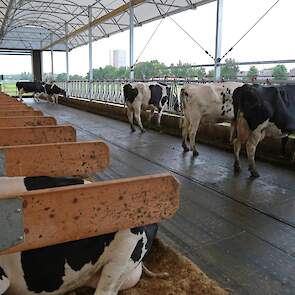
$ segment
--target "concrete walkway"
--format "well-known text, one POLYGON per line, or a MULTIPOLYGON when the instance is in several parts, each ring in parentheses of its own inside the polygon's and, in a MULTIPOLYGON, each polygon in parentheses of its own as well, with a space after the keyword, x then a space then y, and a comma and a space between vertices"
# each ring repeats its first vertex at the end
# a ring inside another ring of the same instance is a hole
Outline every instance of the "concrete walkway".
POLYGON ((187 256, 212 278, 218 281, 223 287, 233 290, 233 294, 295 294, 295 176, 294 172, 262 162, 257 163, 261 178, 253 180, 249 177, 246 161, 242 161, 244 170, 238 177, 233 174, 233 155, 209 146, 199 145, 200 156, 194 160, 190 154, 183 155, 180 138, 149 131, 143 135, 138 132, 131 134, 128 124, 59 105, 53 105, 43 102, 35 103, 29 99, 25 101, 48 115, 55 116, 59 123, 71 124, 77 129, 79 140, 88 140, 103 139, 109 144, 111 152, 111 165, 105 172, 96 176, 97 179, 113 179, 125 177, 151 174, 166 171, 172 172, 182 184, 181 195, 181 208, 173 219, 161 223, 160 236, 187 256))

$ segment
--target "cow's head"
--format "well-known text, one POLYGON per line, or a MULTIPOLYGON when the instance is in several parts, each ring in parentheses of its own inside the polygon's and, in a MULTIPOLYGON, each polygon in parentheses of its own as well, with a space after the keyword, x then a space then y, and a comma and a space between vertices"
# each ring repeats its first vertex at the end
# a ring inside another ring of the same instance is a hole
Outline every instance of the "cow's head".
POLYGON ((55 84, 52 84, 51 87, 51 91, 55 94, 59 94, 63 96, 65 99, 66 97, 66 91, 63 89, 62 89, 55 84))
POLYGON ((178 97, 171 92, 171 86, 168 85, 160 82, 159 84, 163 90, 165 87, 165 89, 166 90, 162 91, 162 97, 160 101, 160 107, 163 107, 166 102, 168 106, 172 106, 175 112, 179 112, 179 104, 178 97))
POLYGON ((65 89, 64 91, 62 88, 60 93, 65 99, 67 97, 65 89))

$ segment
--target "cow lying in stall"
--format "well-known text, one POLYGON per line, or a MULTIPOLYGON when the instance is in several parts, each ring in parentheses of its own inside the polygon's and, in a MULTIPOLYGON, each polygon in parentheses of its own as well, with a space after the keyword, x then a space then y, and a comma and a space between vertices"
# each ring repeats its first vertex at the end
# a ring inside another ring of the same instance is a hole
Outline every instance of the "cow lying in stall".
POLYGON ((24 93, 28 93, 33 92, 35 101, 39 101, 40 98, 44 98, 50 102, 57 103, 58 103, 58 97, 59 95, 63 95, 65 99, 66 95, 66 91, 60 88, 54 83, 50 82, 51 83, 37 82, 17 82, 16 85, 19 94, 19 98, 22 102, 22 96, 24 93))
MULTIPOLYGON (((151 247, 157 231, 157 225, 153 224, 130 229, 122 230, 117 232, 77 241, 70 242, 38 249, 0 256, 0 294, 17 295, 31 295, 35 294, 62 295, 83 286, 88 286, 95 289, 95 295, 115 295, 121 290, 133 287, 140 279, 142 272, 142 260, 151 247)), ((0 196, 17 194, 25 191, 85 183, 82 179, 74 178, 31 177, 0 177, 0 196)))
POLYGON ((198 84, 188 84, 181 89, 180 98, 180 103, 184 117, 181 119, 182 137, 182 143, 183 151, 187 152, 191 149, 195 158, 198 154, 196 147, 196 136, 201 120, 212 121, 210 122, 225 121, 232 121, 234 114, 233 115, 232 94, 234 89, 244 84, 235 82, 234 82, 226 82, 222 83, 198 84))
POLYGON ((239 155, 241 147, 241 144, 246 144, 246 148, 249 165, 249 170, 252 177, 259 177, 259 174, 256 169, 255 160, 255 154, 258 143, 264 139, 270 123, 273 123, 284 135, 295 131, 295 85, 271 86, 250 85, 246 84, 235 90, 233 95, 234 115, 234 119, 232 123, 232 134, 231 138, 234 144, 234 149, 235 159, 234 166, 235 172, 240 172, 240 166, 239 155))
MULTIPOLYGON (((130 125, 132 132, 136 131, 135 130, 134 123, 134 116, 142 133, 145 132, 141 120, 141 110, 149 110, 151 111, 148 118, 148 122, 150 122, 155 110, 158 110, 158 125, 160 125, 161 119, 163 112, 168 106, 169 104, 171 88, 165 84, 161 83, 152 82, 148 83, 143 83, 139 82, 124 85, 123 90, 124 98, 127 105, 127 114, 130 125)), ((178 109, 178 103, 176 100, 175 105, 175 109, 178 109)))

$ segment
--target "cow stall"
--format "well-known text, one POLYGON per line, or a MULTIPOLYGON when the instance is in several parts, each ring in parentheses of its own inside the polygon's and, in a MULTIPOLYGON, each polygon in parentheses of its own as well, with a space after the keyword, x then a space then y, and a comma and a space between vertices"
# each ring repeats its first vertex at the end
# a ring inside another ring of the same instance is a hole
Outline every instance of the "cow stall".
MULTIPOLYGON (((64 243, 98 236, 154 223, 173 215, 178 207, 179 184, 173 176, 166 174, 124 179, 113 181, 54 187, 22 192, 14 182, 24 177, 24 181, 38 177, 56 177, 85 176, 90 173, 102 171, 108 166, 110 156, 108 147, 103 141, 89 142, 76 142, 76 134, 66 126, 56 131, 56 120, 39 114, 35 116, 17 116, 7 116, 1 117, 1 146, 0 150, 1 168, 0 207, 2 223, 0 244, 1 256, 10 253, 32 253, 27 250, 37 249, 54 245, 67 245, 64 243), (52 134, 48 137, 44 136, 47 132, 52 134)), ((9 103, 6 96, 1 107, 1 111, 9 112, 13 103, 9 103)), ((23 109, 19 103, 15 103, 15 109, 23 109)))
MULTIPOLYGON (((3 255, 14 252, 25 251, 104 234, 127 228, 135 227, 156 222, 170 217, 177 211, 179 194, 179 185, 175 178, 168 174, 156 175, 91 183, 54 188, 40 189, 36 191, 14 192, 11 187, 1 194, 0 201, 7 214, 2 218, 7 220, 7 215, 19 217, 16 221, 7 228, 1 230, 1 241, 6 241, 1 246, 3 255), (11 236, 15 226, 19 229, 11 236), (6 209, 15 204, 10 211, 6 209), (99 229, 94 225, 100 224, 99 229)), ((108 147, 103 141, 87 142, 76 142, 76 130, 70 126, 47 125, 35 126, 31 121, 20 126, 0 128, 0 170, 2 178, 37 177, 41 175, 48 177, 81 176, 85 178, 92 173, 102 171, 108 167, 110 155, 108 147)), ((144 277, 140 284, 137 288, 124 291, 124 294, 145 294, 150 287, 150 281, 155 287, 160 283, 163 289, 169 290, 173 295, 173 285, 181 289, 175 282, 181 280, 182 273, 174 281, 144 277)), ((177 253, 157 240, 153 256, 157 255, 158 251, 170 253, 168 259, 184 263, 186 272, 203 274, 177 253)), ((206 285, 203 280, 202 285, 206 290, 215 289, 215 282, 206 285)), ((152 259, 149 263, 155 270, 161 271, 152 259)), ((160 266, 168 271, 171 267, 171 260, 168 265, 164 263, 160 266)), ((207 294, 225 294, 214 292, 207 294)), ((198 282, 198 275, 193 278, 198 282)), ((190 289, 191 284, 185 288, 190 289)), ((200 285, 195 284, 196 288, 200 285)))

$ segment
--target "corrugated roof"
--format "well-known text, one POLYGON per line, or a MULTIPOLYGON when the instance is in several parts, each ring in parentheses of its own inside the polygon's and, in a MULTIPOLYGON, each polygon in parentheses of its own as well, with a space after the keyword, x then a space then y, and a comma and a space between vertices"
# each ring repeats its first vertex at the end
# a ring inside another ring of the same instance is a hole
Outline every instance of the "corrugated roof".
MULTIPOLYGON (((45 0, 47 1, 35 0, 31 1, 25 0, 0 0, 0 49, 37 50, 41 49, 45 50, 50 48, 53 43, 53 50, 65 50, 65 24, 68 23, 68 30, 69 48, 70 50, 88 43, 88 26, 89 22, 88 13, 88 7, 92 7, 93 22, 92 23, 93 41, 98 40, 129 29, 129 9, 130 3, 126 0, 102 0, 98 1, 90 0, 45 0)), ((216 0, 130 0, 134 8, 134 18, 135 26, 140 26, 146 23, 202 5, 216 0)))

